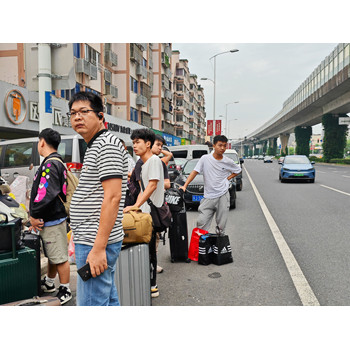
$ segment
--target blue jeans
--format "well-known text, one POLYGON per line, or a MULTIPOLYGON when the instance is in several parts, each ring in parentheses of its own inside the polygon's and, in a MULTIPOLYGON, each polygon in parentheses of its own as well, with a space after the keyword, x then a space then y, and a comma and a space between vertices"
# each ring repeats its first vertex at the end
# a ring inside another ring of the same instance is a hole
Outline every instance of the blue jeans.
MULTIPOLYGON (((120 306, 117 289, 115 285, 114 278, 116 266, 116 262, 120 252, 122 244, 122 241, 119 242, 107 245, 106 252, 108 268, 100 275, 94 278, 90 278, 88 281, 84 282, 78 274, 77 279, 77 306, 120 306)), ((93 246, 91 246, 80 244, 76 244, 75 247, 76 265, 78 269, 85 265, 87 257, 93 246)))

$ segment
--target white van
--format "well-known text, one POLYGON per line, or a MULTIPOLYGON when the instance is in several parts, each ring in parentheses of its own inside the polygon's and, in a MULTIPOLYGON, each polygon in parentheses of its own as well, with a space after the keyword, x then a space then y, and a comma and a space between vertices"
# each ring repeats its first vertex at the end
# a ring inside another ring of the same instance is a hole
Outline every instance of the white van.
MULTIPOLYGON (((40 157, 37 149, 38 137, 33 137, 31 138, 27 138, 12 140, 8 140, 0 142, 0 163, 1 175, 10 185, 18 175, 29 176, 29 185, 31 188, 34 176, 40 164, 40 157)), ((62 157, 68 168, 78 177, 79 177, 82 167, 83 160, 87 145, 83 138, 79 135, 61 135, 61 142, 58 149, 58 152, 62 157)))
POLYGON ((169 149, 172 153, 174 158, 184 158, 189 160, 190 159, 195 159, 199 158, 203 155, 205 154, 209 154, 209 147, 206 145, 182 145, 178 146, 170 146, 168 147, 169 149))

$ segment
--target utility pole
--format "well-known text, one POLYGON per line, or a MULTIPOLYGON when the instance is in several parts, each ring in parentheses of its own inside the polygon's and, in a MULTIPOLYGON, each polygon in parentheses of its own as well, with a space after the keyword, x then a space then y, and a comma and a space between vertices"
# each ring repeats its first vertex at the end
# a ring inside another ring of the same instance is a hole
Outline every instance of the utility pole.
POLYGON ((50 44, 46 43, 38 43, 38 72, 39 94, 39 133, 46 128, 51 128, 53 123, 53 119, 51 107, 51 98, 52 84, 51 77, 52 79, 51 70, 51 48, 50 44))

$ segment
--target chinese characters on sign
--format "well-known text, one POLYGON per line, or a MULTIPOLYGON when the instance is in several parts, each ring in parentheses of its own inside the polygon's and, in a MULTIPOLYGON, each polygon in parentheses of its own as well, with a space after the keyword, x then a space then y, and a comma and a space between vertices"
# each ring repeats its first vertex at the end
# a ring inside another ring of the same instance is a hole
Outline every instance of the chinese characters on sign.
POLYGON ((207 123, 207 135, 209 136, 213 136, 213 120, 208 120, 207 123))

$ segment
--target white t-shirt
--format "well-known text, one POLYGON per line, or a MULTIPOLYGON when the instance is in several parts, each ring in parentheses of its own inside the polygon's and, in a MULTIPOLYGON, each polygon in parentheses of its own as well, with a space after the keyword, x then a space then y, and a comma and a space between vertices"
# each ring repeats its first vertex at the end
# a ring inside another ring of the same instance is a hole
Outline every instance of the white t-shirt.
MULTIPOLYGON (((141 176, 143 181, 144 186, 145 190, 150 180, 158 180, 157 187, 155 191, 151 194, 150 199, 156 207, 162 207, 164 200, 164 174, 162 162, 158 156, 152 155, 142 166, 141 176)), ((146 213, 150 213, 150 208, 147 201, 139 208, 146 213)))
POLYGON ((242 168, 231 159, 225 156, 220 160, 216 160, 212 154, 208 154, 202 156, 194 169, 196 172, 203 174, 204 180, 204 197, 210 199, 218 198, 227 192, 229 188, 229 180, 226 178, 233 173, 240 173, 242 168))

